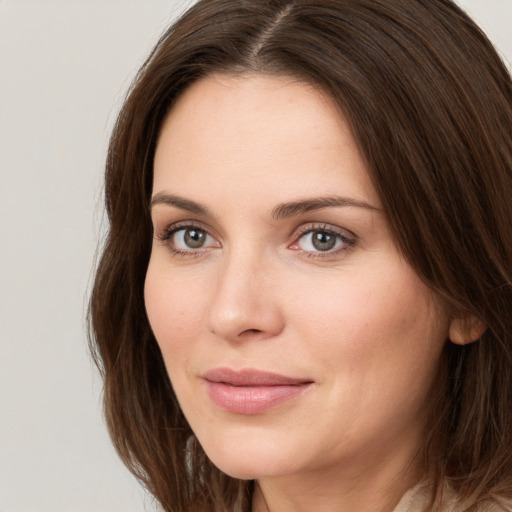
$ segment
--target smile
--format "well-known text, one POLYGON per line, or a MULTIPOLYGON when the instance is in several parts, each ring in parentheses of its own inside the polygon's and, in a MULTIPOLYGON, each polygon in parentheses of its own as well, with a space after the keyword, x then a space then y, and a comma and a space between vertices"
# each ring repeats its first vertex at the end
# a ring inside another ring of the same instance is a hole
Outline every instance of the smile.
POLYGON ((299 395, 313 384, 312 380, 293 378, 271 373, 254 370, 244 370, 239 372, 226 368, 219 368, 207 372, 203 377, 206 383, 209 397, 221 409, 232 413, 248 415, 260 414, 299 395))

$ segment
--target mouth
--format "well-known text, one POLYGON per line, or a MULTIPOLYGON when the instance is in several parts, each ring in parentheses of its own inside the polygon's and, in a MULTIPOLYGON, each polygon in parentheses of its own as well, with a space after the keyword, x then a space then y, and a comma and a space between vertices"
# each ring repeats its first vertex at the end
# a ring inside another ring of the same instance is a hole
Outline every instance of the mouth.
POLYGON ((206 383, 208 394, 213 403, 221 409, 230 413, 249 415, 260 414, 300 395, 315 382, 310 379, 295 378, 278 374, 251 369, 237 371, 227 368, 218 368, 206 372, 202 377, 206 383))

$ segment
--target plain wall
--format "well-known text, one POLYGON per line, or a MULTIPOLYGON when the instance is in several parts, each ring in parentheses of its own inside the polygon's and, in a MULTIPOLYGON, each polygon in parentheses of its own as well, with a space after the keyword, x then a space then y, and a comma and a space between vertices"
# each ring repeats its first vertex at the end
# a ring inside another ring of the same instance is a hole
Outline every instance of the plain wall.
MULTIPOLYGON (((86 295, 102 219, 101 192, 102 170, 109 133, 127 87, 136 71, 166 25, 190 2, 181 0, 0 0, 0 512, 138 512, 155 507, 116 457, 104 427, 100 405, 101 385, 89 358, 84 326, 86 295)), ((465 0, 460 2, 487 32, 508 61, 512 61, 512 0, 465 0)))

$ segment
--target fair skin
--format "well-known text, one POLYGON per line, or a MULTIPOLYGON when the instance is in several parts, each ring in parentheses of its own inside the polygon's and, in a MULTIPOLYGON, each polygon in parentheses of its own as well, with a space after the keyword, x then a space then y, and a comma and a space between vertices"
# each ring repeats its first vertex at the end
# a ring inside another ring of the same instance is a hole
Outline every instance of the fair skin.
POLYGON ((422 476, 413 461, 422 439, 429 392, 436 377, 442 348, 454 326, 435 297, 399 253, 393 241, 380 202, 352 134, 330 99, 313 87, 289 79, 246 74, 241 76, 218 75, 199 80, 182 95, 164 122, 155 154, 152 213, 155 235, 145 286, 146 311, 182 410, 209 458, 230 476, 258 480, 252 510, 336 512, 392 511, 403 493, 422 476), (277 374, 287 382, 268 383, 277 374))

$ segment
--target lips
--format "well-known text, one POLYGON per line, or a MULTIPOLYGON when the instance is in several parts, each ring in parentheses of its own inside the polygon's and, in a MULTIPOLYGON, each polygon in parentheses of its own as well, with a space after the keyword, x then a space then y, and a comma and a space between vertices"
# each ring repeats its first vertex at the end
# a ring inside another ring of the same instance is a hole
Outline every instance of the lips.
POLYGON ((228 368, 217 368, 207 372, 202 376, 206 383, 208 394, 211 400, 221 409, 232 413, 249 415, 260 414, 298 396, 313 384, 313 380, 289 377, 278 374, 249 369, 235 371, 228 368))

